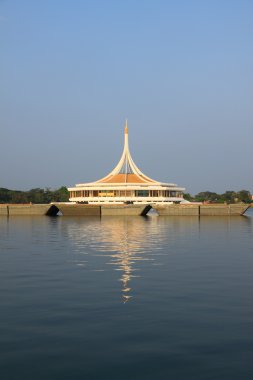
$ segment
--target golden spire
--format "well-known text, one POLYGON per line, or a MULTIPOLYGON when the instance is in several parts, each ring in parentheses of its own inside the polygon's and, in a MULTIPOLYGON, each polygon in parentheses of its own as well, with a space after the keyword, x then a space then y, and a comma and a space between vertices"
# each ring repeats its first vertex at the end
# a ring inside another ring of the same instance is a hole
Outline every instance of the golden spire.
POLYGON ((128 134, 128 122, 126 118, 125 127, 125 134, 128 134))

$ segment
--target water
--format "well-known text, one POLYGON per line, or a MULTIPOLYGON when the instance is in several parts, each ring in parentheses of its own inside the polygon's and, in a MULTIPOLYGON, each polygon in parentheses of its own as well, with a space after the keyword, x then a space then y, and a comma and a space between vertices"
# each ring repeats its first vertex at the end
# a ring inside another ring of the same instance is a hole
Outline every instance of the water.
POLYGON ((193 217, 132 217, 76 218, 22 217, 0 218, 0 380, 6 380, 123 379, 195 379, 253 379, 253 209, 244 217, 204 217, 200 219, 193 217))

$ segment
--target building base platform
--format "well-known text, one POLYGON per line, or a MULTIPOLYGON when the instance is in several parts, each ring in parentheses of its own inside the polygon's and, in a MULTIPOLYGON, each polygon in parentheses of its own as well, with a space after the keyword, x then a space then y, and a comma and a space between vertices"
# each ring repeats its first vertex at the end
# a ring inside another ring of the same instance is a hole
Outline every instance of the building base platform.
POLYGON ((66 216, 115 216, 123 215, 136 216, 145 216, 149 211, 152 207, 149 205, 144 204, 140 205, 117 204, 111 205, 107 204, 103 205, 98 205, 67 203, 60 203, 57 202, 52 204, 4 204, 0 205, 0 216, 19 216, 42 215, 55 216, 59 215, 66 216))
POLYGON ((161 216, 232 216, 243 215, 250 206, 245 204, 173 204, 158 205, 142 204, 110 204, 98 205, 82 204, 60 203, 55 203, 51 204, 0 204, 0 216, 21 216, 42 215, 55 216, 59 215, 66 216, 119 216, 123 215, 134 216, 146 216, 152 207, 161 216))
POLYGON ((158 215, 164 216, 188 216, 186 215, 195 216, 230 216, 243 215, 250 206, 242 203, 240 204, 229 204, 231 205, 225 204, 181 204, 159 205, 153 205, 152 207, 157 211, 158 215))

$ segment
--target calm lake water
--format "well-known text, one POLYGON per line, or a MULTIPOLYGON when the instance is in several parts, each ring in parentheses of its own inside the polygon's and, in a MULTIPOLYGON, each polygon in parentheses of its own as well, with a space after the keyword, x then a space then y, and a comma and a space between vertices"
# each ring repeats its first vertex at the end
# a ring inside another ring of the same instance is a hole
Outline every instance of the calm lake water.
POLYGON ((253 212, 252 208, 245 217, 159 217, 155 216, 137 217, 70 218, 66 217, 0 217, 0 380, 117 379, 172 379, 202 380, 209 379, 253 379, 253 212))

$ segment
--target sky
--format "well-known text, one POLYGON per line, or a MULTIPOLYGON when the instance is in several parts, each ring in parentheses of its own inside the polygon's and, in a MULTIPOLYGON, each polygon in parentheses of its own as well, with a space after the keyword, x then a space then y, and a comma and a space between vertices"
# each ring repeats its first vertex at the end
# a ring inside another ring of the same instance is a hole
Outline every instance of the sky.
POLYGON ((252 161, 253 139, 253 0, 247 0, 123 0, 45 0, 41 1, 23 0, 0 0, 0 187, 24 190, 39 187, 55 188, 93 181, 104 177, 117 163, 122 152, 125 119, 128 118, 130 150, 136 164, 145 174, 159 181, 176 183, 192 194, 207 190, 221 193, 227 190, 253 190, 252 161))

